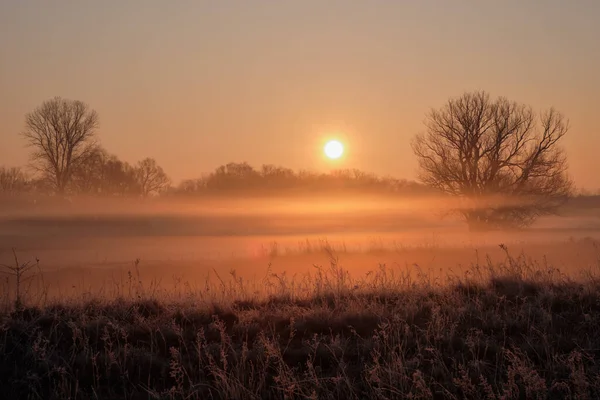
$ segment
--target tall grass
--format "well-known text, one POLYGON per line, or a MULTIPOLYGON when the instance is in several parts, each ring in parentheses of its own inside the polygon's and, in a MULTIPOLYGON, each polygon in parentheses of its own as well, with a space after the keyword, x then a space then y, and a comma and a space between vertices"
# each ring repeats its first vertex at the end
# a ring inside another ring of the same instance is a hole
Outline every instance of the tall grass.
POLYGON ((493 263, 488 257, 475 263, 462 275, 448 275, 443 281, 416 266, 399 272, 383 265, 361 277, 351 276, 340 264, 335 251, 329 250, 330 265, 314 267, 304 276, 268 273, 262 281, 247 282, 232 271, 226 278, 213 271, 214 278, 195 288, 184 282, 169 293, 142 284, 136 262, 115 296, 88 296, 64 302, 14 307, 0 316, 0 382, 3 399, 85 399, 340 399, 427 399, 600 398, 600 336, 600 283, 594 270, 577 280, 546 264, 536 264, 522 255, 515 257, 503 246, 506 256, 503 262, 493 263))

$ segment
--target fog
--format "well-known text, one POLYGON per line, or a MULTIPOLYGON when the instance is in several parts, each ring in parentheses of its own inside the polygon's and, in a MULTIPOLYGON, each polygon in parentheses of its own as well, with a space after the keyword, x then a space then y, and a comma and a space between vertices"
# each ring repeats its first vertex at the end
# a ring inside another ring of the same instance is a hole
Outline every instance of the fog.
POLYGON ((592 247, 588 250, 556 251, 556 244, 575 243, 597 235, 600 230, 600 213, 597 208, 579 208, 576 204, 558 216, 542 218, 528 229, 521 231, 470 232, 460 219, 448 215, 448 210, 456 205, 443 198, 430 196, 397 198, 392 196, 342 196, 230 197, 223 196, 203 199, 105 199, 80 197, 51 202, 20 202, 20 207, 3 207, 0 225, 0 262, 6 264, 13 262, 11 248, 16 248, 22 260, 40 259, 40 267, 47 271, 63 269, 128 269, 137 258, 142 268, 171 275, 179 269, 198 278, 219 265, 226 271, 233 268, 248 276, 263 272, 270 265, 281 270, 303 272, 319 262, 328 263, 323 251, 325 247, 335 250, 346 266, 362 273, 383 263, 405 266, 416 264, 427 267, 447 270, 474 261, 474 257, 497 252, 499 244, 504 244, 517 253, 523 251, 541 259, 545 257, 558 264, 592 265, 597 259, 592 247))

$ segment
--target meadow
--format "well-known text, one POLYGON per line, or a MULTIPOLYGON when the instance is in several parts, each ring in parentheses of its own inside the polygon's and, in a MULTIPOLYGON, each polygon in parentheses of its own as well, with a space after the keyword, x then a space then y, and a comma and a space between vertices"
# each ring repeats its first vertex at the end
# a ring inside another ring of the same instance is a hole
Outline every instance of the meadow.
POLYGON ((598 398, 600 394, 600 337, 600 242, 596 241, 598 218, 590 214, 542 220, 534 229, 524 232, 466 233, 459 225, 415 215, 333 213, 329 210, 318 216, 226 216, 142 217, 125 221, 111 217, 43 217, 6 219, 1 226, 3 277, 0 287, 0 381, 5 399, 88 399, 339 399, 437 399, 598 398), (22 272, 18 286, 15 271, 22 272))
POLYGON ((410 399, 600 399, 600 201, 597 115, 599 86, 600 1, 502 2, 495 9, 492 2, 378 2, 244 2, 39 2, 0 1, 0 151, 0 400, 249 399, 315 400, 410 399))

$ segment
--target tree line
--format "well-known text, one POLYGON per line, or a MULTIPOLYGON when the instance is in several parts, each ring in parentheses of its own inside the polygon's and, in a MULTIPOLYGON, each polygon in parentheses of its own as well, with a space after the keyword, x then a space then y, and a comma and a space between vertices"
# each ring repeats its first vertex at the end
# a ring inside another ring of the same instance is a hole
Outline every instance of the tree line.
POLYGON ((463 205, 455 210, 468 224, 471 229, 528 226, 541 216, 555 213, 573 195, 574 185, 568 174, 567 157, 560 143, 569 130, 569 121, 553 108, 537 113, 529 106, 500 97, 494 99, 482 90, 452 98, 441 108, 432 110, 427 114, 424 133, 416 135, 411 143, 419 168, 419 183, 379 177, 356 170, 335 171, 327 174, 302 171, 296 172, 284 167, 265 165, 257 169, 246 163, 229 163, 198 179, 187 180, 174 187, 164 170, 150 157, 132 165, 119 159, 101 147, 95 135, 100 123, 97 113, 83 102, 56 97, 45 102, 25 116, 25 129, 21 134, 31 149, 30 158, 35 177, 30 178, 20 168, 0 168, 0 190, 10 193, 31 190, 51 192, 63 195, 75 193, 112 196, 195 195, 206 193, 258 192, 263 193, 287 191, 302 192, 349 190, 410 194, 435 193, 456 197, 463 201, 463 205))
POLYGON ((146 158, 133 165, 120 159, 101 146, 96 135, 99 125, 98 114, 83 102, 56 97, 47 101, 25 116, 25 129, 21 134, 31 149, 30 156, 32 175, 19 168, 0 167, 0 191, 9 194, 31 192, 64 195, 127 196, 188 196, 219 193, 248 193, 253 192, 262 194, 287 192, 306 193, 356 190, 366 192, 420 194, 428 190, 425 186, 414 182, 387 177, 381 177, 354 169, 338 170, 328 173, 320 173, 309 171, 297 171, 277 165, 263 165, 257 169, 245 162, 226 164, 199 178, 186 180, 175 186, 161 166, 152 158, 146 158))
POLYGON ((73 195, 138 196, 148 196, 161 193, 168 188, 170 180, 163 170, 154 159, 147 158, 133 165, 119 159, 100 147, 96 147, 70 167, 68 180, 61 175, 31 174, 18 167, 0 167, 0 194, 11 195, 33 193, 68 196, 73 195))
MULTIPOLYGON (((122 197, 131 196, 147 197, 152 196, 168 197, 173 196, 189 197, 216 194, 232 195, 239 194, 243 195, 254 194, 266 195, 289 194, 339 193, 357 193, 417 195, 435 192, 426 186, 413 181, 388 177, 382 177, 355 169, 345 169, 324 173, 303 170, 297 171, 285 167, 266 164, 257 169, 246 162, 225 164, 198 178, 184 180, 177 185, 172 185, 170 179, 153 158, 147 158, 133 165, 119 159, 102 148, 97 148, 87 157, 85 162, 73 170, 71 180, 66 183, 62 195, 82 195, 122 197)), ((53 181, 27 173, 19 167, 0 167, 0 193, 9 195, 14 194, 39 193, 50 195, 58 194, 53 181)))

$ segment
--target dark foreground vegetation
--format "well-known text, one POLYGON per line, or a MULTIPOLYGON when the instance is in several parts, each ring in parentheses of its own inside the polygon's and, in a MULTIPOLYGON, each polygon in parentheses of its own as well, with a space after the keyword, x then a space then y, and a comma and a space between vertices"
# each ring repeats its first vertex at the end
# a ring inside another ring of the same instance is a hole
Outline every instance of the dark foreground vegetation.
POLYGON ((132 290, 129 298, 88 300, 5 311, 0 322, 0 383, 3 399, 122 399, 175 398, 200 399, 330 399, 470 398, 475 399, 600 398, 600 334, 600 282, 591 275, 580 281, 570 280, 553 267, 537 266, 509 255, 501 265, 473 265, 465 275, 451 277, 442 285, 424 274, 395 274, 383 267, 360 280, 352 280, 332 260, 331 269, 320 269, 309 279, 298 285, 281 276, 271 276, 265 287, 271 291, 262 297, 244 289, 244 282, 235 278, 212 289, 214 296, 181 295, 177 300, 148 295, 139 288, 132 290))

